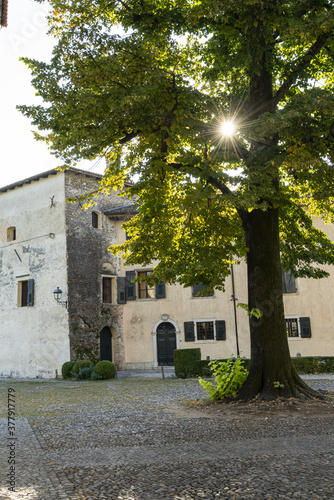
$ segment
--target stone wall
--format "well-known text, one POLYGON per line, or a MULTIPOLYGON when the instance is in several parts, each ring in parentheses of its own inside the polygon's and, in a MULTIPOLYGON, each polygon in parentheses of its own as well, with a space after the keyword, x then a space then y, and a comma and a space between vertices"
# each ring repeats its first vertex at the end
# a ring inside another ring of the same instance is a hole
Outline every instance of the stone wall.
MULTIPOLYGON (((112 337, 112 351, 113 361, 119 368, 124 365, 123 306, 118 304, 115 296, 112 304, 103 304, 102 297, 102 276, 118 276, 120 269, 120 259, 107 250, 110 245, 117 242, 117 234, 115 222, 109 220, 103 213, 106 209, 128 203, 126 198, 119 197, 113 190, 109 195, 94 198, 94 204, 87 208, 83 208, 84 202, 79 200, 74 203, 67 203, 66 211, 67 255, 68 277, 68 301, 71 354, 71 359, 90 359, 95 362, 100 359, 100 331, 107 326, 111 329, 112 337), (93 228, 92 223, 92 214, 93 210, 99 214, 100 222, 100 228, 93 228)), ((88 173, 68 171, 65 176, 66 198, 77 198, 96 190, 99 186, 100 176, 88 173)))

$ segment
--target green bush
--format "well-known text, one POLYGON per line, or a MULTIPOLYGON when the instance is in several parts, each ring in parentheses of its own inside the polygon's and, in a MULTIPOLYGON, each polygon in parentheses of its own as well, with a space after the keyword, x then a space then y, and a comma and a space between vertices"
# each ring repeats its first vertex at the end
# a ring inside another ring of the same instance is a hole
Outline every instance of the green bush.
POLYGON ((214 401, 221 400, 225 398, 235 396, 243 385, 249 373, 244 365, 245 361, 239 357, 229 359, 225 362, 218 361, 214 360, 209 362, 209 365, 212 371, 215 380, 215 385, 208 381, 204 381, 201 377, 199 380, 200 385, 209 393, 209 397, 214 401))
MULTIPOLYGON (((201 361, 196 361, 194 365, 194 374, 199 377, 211 377, 213 376, 212 369, 210 366, 211 361, 209 360, 199 360, 201 361)), ((243 365, 248 371, 250 368, 251 360, 246 358, 242 358, 243 360, 243 365)), ((224 358, 226 359, 222 359, 214 360, 220 362, 225 362, 229 359, 224 358)))
POLYGON ((88 367, 80 368, 79 372, 77 376, 78 379, 85 379, 83 380, 91 379, 93 372, 94 369, 93 364, 88 367))
POLYGON ((317 373, 334 373, 334 357, 293 357, 292 361, 295 368, 298 373, 312 374, 317 373))
POLYGON ((200 348, 194 348, 190 349, 178 349, 174 350, 174 355, 175 375, 179 378, 181 374, 185 377, 183 378, 187 377, 196 376, 196 371, 195 367, 196 363, 201 360, 201 352, 200 348))
POLYGON ((75 363, 75 361, 68 361, 63 364, 61 370, 63 379, 70 379, 73 375, 72 370, 75 363))
POLYGON ((79 360, 77 361, 76 361, 72 369, 72 372, 74 376, 78 376, 79 374, 80 369, 87 368, 94 365, 93 364, 90 360, 79 360))
POLYGON ((91 375, 91 380, 102 380, 103 378, 102 376, 98 374, 94 371, 93 371, 91 375))
POLYGON ((97 363, 94 368, 94 372, 98 375, 99 375, 104 379, 110 379, 115 377, 116 371, 115 365, 112 362, 105 360, 97 363))

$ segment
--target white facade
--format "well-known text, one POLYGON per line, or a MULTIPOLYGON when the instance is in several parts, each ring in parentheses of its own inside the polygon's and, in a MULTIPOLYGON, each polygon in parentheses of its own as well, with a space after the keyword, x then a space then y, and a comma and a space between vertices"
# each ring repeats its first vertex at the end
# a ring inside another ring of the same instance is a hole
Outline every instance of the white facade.
POLYGON ((65 203, 64 180, 62 175, 51 175, 0 193, 0 343, 1 347, 0 376, 41 377, 54 377, 56 368, 59 374, 63 362, 69 359, 69 335, 67 310, 57 305, 53 296, 54 285, 67 286, 65 226, 65 203), (33 306, 22 305, 22 283, 33 279, 33 306), (9 241, 11 237, 7 228, 15 228, 15 240, 9 241))

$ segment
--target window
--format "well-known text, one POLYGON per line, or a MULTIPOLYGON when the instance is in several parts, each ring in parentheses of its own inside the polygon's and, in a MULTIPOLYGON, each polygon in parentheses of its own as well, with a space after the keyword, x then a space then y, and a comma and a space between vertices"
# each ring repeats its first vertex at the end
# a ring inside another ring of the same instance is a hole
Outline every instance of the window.
POLYGON ((212 321, 199 321, 197 322, 196 323, 196 336, 197 340, 214 340, 215 337, 214 332, 214 322, 212 321))
POLYGON ((294 338, 299 337, 299 323, 298 318, 286 318, 286 326, 287 336, 291 338, 294 338))
POLYGON ((137 271, 139 272, 134 271, 126 271, 126 277, 117 277, 117 302, 122 305, 128 301, 136 300, 136 298, 143 299, 162 299, 166 297, 165 282, 160 283, 152 286, 144 282, 137 282, 135 281, 137 277, 145 277, 152 273, 152 271, 137 271))
POLYGON ((297 291, 295 278, 293 276, 291 271, 285 272, 282 268, 282 281, 283 293, 294 293, 297 291))
POLYGON ((201 284, 197 284, 192 287, 192 293, 193 297, 209 297, 214 295, 213 291, 208 292, 207 289, 209 288, 205 285, 201 284))
POLYGON ((197 320, 193 321, 184 323, 185 340, 186 342, 207 341, 217 340, 216 341, 226 340, 226 324, 224 320, 197 320))
POLYGON ((102 277, 102 297, 103 303, 108 304, 112 304, 116 302, 115 283, 115 279, 114 277, 110 277, 104 276, 106 277, 102 277))
POLYGON ((99 212, 93 211, 92 214, 92 227, 95 228, 101 228, 101 216, 99 212))
POLYGON ((8 228, 7 229, 7 242, 15 241, 16 239, 16 228, 14 227, 10 227, 8 228))
MULTIPOLYGON (((138 298, 140 299, 155 298, 155 288, 154 284, 150 285, 144 282, 138 282, 138 298)), ((137 274, 138 278, 142 278, 152 274, 152 271, 139 271, 137 274)))
POLYGON ((17 303, 18 307, 30 307, 34 305, 34 280, 32 279, 28 279, 30 280, 26 280, 18 281, 18 298, 17 303))
POLYGON ((310 317, 301 317, 296 316, 296 317, 285 317, 286 325, 286 332, 289 339, 298 338, 311 338, 311 332, 310 317))

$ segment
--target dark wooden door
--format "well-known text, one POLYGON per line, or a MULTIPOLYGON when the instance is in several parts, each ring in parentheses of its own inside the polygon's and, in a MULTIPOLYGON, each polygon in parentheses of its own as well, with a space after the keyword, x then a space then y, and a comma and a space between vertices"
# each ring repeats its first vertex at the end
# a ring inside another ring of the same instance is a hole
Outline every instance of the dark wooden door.
POLYGON ((157 329, 157 340, 158 362, 159 365, 163 364, 165 366, 169 365, 170 366, 174 366, 174 351, 176 348, 176 332, 174 326, 168 322, 164 322, 159 325, 157 329))
POLYGON ((101 332, 100 335, 100 360, 105 360, 112 361, 112 336, 109 327, 104 327, 101 332))

